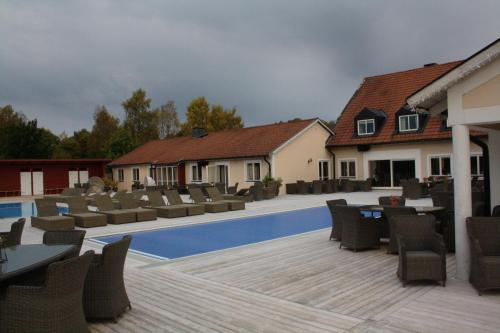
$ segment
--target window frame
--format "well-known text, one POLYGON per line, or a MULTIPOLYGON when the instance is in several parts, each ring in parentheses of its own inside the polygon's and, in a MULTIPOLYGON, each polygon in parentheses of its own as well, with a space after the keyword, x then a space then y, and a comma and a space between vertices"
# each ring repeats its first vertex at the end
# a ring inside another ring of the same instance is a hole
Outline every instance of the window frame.
POLYGON ((133 167, 131 171, 132 177, 132 182, 140 182, 140 168, 136 167, 133 167), (136 171, 137 173, 137 178, 135 177, 136 175, 136 171))
POLYGON ((195 163, 191 164, 190 172, 191 180, 192 183, 201 183, 203 180, 203 174, 201 165, 198 163, 195 163))
POLYGON ((473 173, 472 170, 472 164, 471 167, 471 176, 475 176, 479 177, 484 176, 484 158, 482 154, 474 153, 470 155, 471 162, 473 158, 476 159, 476 163, 475 161, 477 173, 473 173), (482 157, 483 159, 483 171, 481 174, 481 165, 480 161, 482 157))
POLYGON ((357 175, 357 159, 355 158, 347 158, 343 159, 339 159, 339 173, 340 177, 338 178, 349 179, 356 179, 357 175), (347 168, 346 166, 347 174, 345 177, 342 173, 343 169, 342 167, 342 163, 347 163, 347 168), (353 170, 351 170, 350 163, 353 162, 354 164, 353 170), (350 172, 353 171, 353 174, 350 172))
POLYGON ((376 126, 375 119, 371 118, 367 119, 361 119, 357 120, 357 132, 358 136, 366 136, 375 134, 376 130, 376 126), (368 132, 368 125, 370 122, 373 126, 373 130, 372 132, 368 132), (365 133, 361 133, 360 129, 360 125, 363 124, 364 124, 365 128, 365 133))
POLYGON ((452 177, 453 173, 453 162, 452 155, 450 154, 437 154, 435 155, 428 155, 428 176, 431 177, 452 177), (443 166, 443 160, 444 158, 448 158, 450 162, 450 173, 446 175, 442 174, 443 166), (432 159, 437 159, 435 158, 439 159, 439 174, 433 174, 432 171, 432 159))
POLYGON ((118 182, 124 182, 124 169, 122 168, 118 168, 117 170, 117 174, 118 182))
POLYGON ((254 182, 261 181, 262 177, 261 166, 261 161, 259 160, 245 160, 244 163, 244 178, 246 182, 254 182), (249 177, 249 167, 250 163, 251 165, 252 177, 249 177), (259 178, 255 177, 255 170, 258 170, 259 176, 258 174, 259 178), (258 165, 258 168, 256 169, 256 165, 258 165))
POLYGON ((318 160, 318 179, 321 180, 326 180, 330 179, 331 169, 330 164, 330 160, 325 159, 322 159, 318 160), (324 171, 323 166, 324 163, 328 164, 327 165, 327 176, 324 175, 323 172, 324 171))
POLYGON ((399 132, 411 132, 418 131, 420 127, 419 120, 419 115, 417 114, 407 114, 405 115, 401 115, 397 118, 399 118, 399 132), (410 126, 410 118, 415 118, 416 120, 416 128, 409 128, 410 126), (404 130, 402 124, 404 119, 407 119, 408 120, 407 125, 408 123, 408 128, 404 130))

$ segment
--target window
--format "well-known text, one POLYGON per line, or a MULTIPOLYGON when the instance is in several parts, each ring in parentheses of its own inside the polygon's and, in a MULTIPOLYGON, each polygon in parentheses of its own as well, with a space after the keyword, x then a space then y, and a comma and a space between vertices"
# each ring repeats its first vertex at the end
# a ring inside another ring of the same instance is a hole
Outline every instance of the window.
POLYGON ((344 161, 340 161, 341 177, 350 178, 355 178, 356 176, 356 161, 354 160, 342 160, 344 161))
POLYGON ((329 161, 325 160, 321 161, 319 161, 319 179, 322 180, 328 180, 329 178, 329 169, 330 169, 329 165, 329 161))
POLYGON ((432 156, 434 157, 430 157, 430 176, 450 176, 451 174, 451 160, 450 156, 432 156))
POLYGON ((474 176, 482 176, 484 173, 484 160, 483 156, 479 155, 474 155, 472 156, 471 157, 471 175, 474 176))
POLYGON ((193 164, 191 168, 191 177, 193 182, 201 182, 202 180, 202 167, 198 164, 193 164))
POLYGON ((400 132, 414 131, 418 130, 419 127, 418 116, 417 114, 414 114, 410 115, 405 115, 399 116, 399 128, 400 132))
POLYGON ((123 182, 124 180, 124 170, 122 169, 118 169, 118 180, 119 182, 123 182))
POLYGON ((164 185, 173 186, 177 184, 178 182, 177 170, 177 166, 162 166, 156 168, 156 180, 158 185, 164 185))
POLYGON ((260 181, 261 178, 260 173, 260 162, 246 162, 246 180, 249 181, 260 181))
POLYGON ((363 120, 358 120, 358 125, 357 123, 358 129, 358 135, 367 135, 374 134, 375 132, 375 123, 374 119, 365 119, 363 120))
POLYGON ((132 168, 132 181, 135 182, 139 182, 140 177, 139 168, 132 168))

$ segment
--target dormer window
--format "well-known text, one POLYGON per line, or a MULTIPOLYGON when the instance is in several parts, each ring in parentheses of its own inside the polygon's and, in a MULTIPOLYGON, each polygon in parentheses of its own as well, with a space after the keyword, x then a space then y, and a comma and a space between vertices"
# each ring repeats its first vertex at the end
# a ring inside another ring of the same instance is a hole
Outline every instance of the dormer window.
POLYGON ((399 116, 399 128, 400 132, 418 131, 419 127, 419 118, 418 114, 412 114, 410 115, 403 115, 399 116))
POLYGON ((375 120, 373 119, 362 119, 364 120, 359 120, 357 121, 358 135, 371 135, 375 133, 375 120))

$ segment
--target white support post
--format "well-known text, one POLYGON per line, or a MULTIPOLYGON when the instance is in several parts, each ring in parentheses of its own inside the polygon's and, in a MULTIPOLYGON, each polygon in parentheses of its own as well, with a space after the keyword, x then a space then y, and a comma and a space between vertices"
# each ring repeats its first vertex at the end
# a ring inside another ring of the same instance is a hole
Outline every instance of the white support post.
POLYGON ((453 172, 454 182, 454 198, 455 220, 455 246, 457 273, 457 278, 461 280, 469 280, 470 259, 469 244, 467 234, 465 221, 467 217, 472 216, 471 187, 470 152, 469 128, 464 125, 453 125, 452 129, 454 168, 453 172))

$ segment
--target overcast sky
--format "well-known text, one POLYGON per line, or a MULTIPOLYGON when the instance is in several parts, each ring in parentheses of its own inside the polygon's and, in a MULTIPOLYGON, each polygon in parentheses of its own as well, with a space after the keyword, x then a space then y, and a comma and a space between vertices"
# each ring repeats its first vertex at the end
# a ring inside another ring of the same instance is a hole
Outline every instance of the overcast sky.
POLYGON ((303 118, 316 117, 331 120, 336 118, 364 77, 417 67, 430 62, 446 62, 464 58, 500 37, 500 0, 403 1, 265 0, 197 0, 158 1, 117 0, 45 1, 2 0, 0 4, 0 105, 10 104, 57 134, 92 126, 92 115, 96 105, 106 105, 112 113, 123 118, 121 104, 135 89, 144 88, 153 101, 155 107, 173 99, 177 104, 179 115, 183 120, 186 106, 193 97, 205 96, 210 103, 219 103, 227 107, 236 106, 248 126, 299 117, 303 118))

